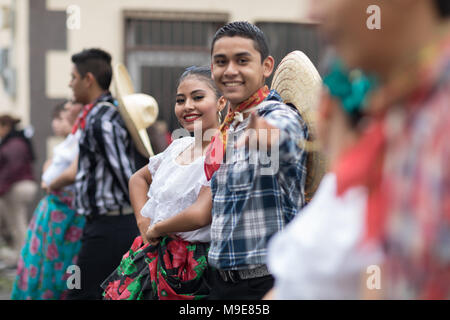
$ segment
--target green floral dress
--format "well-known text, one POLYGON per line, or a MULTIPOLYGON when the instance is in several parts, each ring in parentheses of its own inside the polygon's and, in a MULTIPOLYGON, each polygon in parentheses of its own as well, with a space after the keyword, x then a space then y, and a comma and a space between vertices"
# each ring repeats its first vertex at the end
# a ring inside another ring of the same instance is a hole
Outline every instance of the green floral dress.
POLYGON ((163 237, 158 245, 143 244, 142 236, 138 236, 134 241, 129 251, 124 255, 119 267, 101 284, 104 291, 104 299, 109 300, 194 300, 206 298, 209 292, 206 282, 207 258, 210 243, 193 243, 177 238, 163 237))

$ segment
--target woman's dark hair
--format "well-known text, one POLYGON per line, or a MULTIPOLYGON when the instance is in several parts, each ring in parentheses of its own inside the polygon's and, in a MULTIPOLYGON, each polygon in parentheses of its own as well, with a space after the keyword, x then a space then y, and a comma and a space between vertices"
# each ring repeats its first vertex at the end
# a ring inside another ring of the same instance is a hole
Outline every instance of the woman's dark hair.
POLYGON ((52 120, 57 118, 60 117, 61 113, 65 110, 65 106, 68 101, 69 100, 64 100, 55 106, 52 113, 52 120))
POLYGON ((11 126, 13 129, 20 121, 20 119, 17 119, 7 114, 3 115, 0 115, 0 124, 3 125, 11 126))
POLYGON ((188 77, 192 76, 200 78, 200 79, 205 81, 211 88, 214 92, 216 96, 217 100, 218 99, 222 96, 222 94, 218 89, 216 86, 214 81, 211 76, 211 71, 210 67, 204 66, 196 67, 198 66, 191 66, 186 69, 180 77, 178 81, 177 87, 188 77))
POLYGON ((221 38, 226 37, 232 37, 237 36, 253 40, 255 49, 260 53, 262 63, 269 55, 269 50, 266 36, 264 34, 258 27, 248 22, 244 21, 239 21, 235 22, 232 22, 220 28, 216 33, 213 38, 211 48, 211 54, 212 54, 215 42, 221 38))
POLYGON ((20 119, 16 119, 8 115, 0 115, 0 125, 10 125, 11 129, 7 135, 2 139, 0 141, 0 146, 6 144, 10 139, 15 138, 19 138, 23 140, 29 148, 30 156, 32 161, 36 160, 33 145, 31 140, 32 132, 31 135, 27 135, 28 130, 18 130, 17 125, 20 121, 20 119))
POLYGON ((91 49, 86 49, 78 53, 73 55, 71 59, 73 63, 74 63, 79 74, 83 77, 89 72, 92 73, 100 87, 104 90, 108 90, 111 83, 112 78, 111 55, 105 51, 98 49, 93 48, 91 49))
POLYGON ((439 14, 442 18, 446 18, 450 17, 450 1, 448 0, 434 0, 434 2, 439 14))

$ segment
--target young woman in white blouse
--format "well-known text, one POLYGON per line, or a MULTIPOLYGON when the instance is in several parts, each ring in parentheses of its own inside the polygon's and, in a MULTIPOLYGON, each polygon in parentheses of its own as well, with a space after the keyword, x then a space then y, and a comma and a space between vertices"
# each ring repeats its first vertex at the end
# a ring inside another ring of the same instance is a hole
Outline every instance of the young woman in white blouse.
POLYGON ((211 78, 210 68, 205 67, 190 67, 181 76, 177 90, 175 108, 175 113, 181 125, 195 137, 187 136, 174 140, 164 152, 150 158, 148 165, 135 173, 129 181, 130 198, 141 234, 134 242, 129 252, 125 254, 119 268, 101 284, 105 290, 104 299, 197 299, 206 297, 209 291, 204 280, 207 264, 206 260, 210 239, 211 208, 212 204, 210 187, 204 172, 204 162, 206 150, 211 138, 220 124, 220 111, 226 106, 226 101, 220 94, 211 78))

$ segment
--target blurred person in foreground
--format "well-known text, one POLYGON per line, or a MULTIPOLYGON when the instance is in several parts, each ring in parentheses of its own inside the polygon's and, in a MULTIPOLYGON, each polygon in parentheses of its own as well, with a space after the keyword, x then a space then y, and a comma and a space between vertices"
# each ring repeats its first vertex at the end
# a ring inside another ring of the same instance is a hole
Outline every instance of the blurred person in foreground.
MULTIPOLYGON (((375 79, 367 76, 359 70, 347 70, 339 59, 333 57, 328 61, 323 91, 319 108, 317 128, 319 138, 330 165, 330 170, 323 178, 312 200, 286 228, 272 238, 269 246, 268 265, 275 278, 275 287, 265 298, 288 299, 357 299, 363 295, 360 284, 360 277, 370 266, 382 262, 382 254, 377 246, 372 246, 364 242, 365 209, 370 190, 365 186, 363 181, 354 181, 347 185, 345 179, 354 177, 346 171, 341 168, 351 164, 350 172, 359 172, 360 152, 365 149, 367 124, 364 112, 368 98, 376 85, 375 79), (294 265, 296 269, 295 273, 289 272, 294 265)), ((370 158, 374 154, 367 154, 370 158)))
POLYGON ((34 154, 31 141, 26 135, 24 130, 19 130, 17 126, 21 120, 14 115, 7 112, 0 112, 0 219, 4 220, 6 224, 6 228, 12 239, 12 244, 11 248, 2 248, 0 254, 0 258, 6 266, 15 266, 19 256, 21 247, 24 242, 28 220, 27 209, 29 204, 33 201, 37 191, 37 185, 34 178, 33 169, 34 154))
MULTIPOLYGON (((381 29, 370 30, 366 23, 370 16, 365 12, 374 2, 367 0, 322 0, 312 2, 314 16, 322 22, 321 28, 328 40, 335 48, 345 64, 350 68, 358 67, 369 73, 376 73, 380 85, 371 95, 366 113, 371 117, 363 136, 365 141, 349 160, 337 168, 337 187, 342 191, 358 185, 368 189, 365 210, 364 243, 375 245, 382 249, 384 260, 381 266, 381 289, 365 292, 378 298, 389 299, 450 299, 450 172, 448 164, 450 157, 450 145, 447 140, 450 135, 450 2, 446 0, 422 0, 376 1, 381 13, 381 29)), ((361 279, 361 285, 365 286, 368 277, 361 279)))
MULTIPOLYGON (((11 296, 11 300, 34 300, 63 299, 67 291, 67 285, 66 281, 69 275, 65 272, 69 266, 75 264, 77 255, 81 246, 80 238, 85 222, 84 216, 78 215, 73 206, 73 197, 74 189, 73 185, 59 190, 48 192, 40 201, 35 210, 28 228, 26 240, 21 252, 11 296)), ((49 184, 66 170, 78 155, 78 141, 80 134, 78 130, 72 133, 72 127, 83 106, 81 104, 65 101, 55 107, 51 123, 54 135, 65 139, 54 147, 52 158, 48 160, 44 166, 41 185, 45 190, 49 184)))

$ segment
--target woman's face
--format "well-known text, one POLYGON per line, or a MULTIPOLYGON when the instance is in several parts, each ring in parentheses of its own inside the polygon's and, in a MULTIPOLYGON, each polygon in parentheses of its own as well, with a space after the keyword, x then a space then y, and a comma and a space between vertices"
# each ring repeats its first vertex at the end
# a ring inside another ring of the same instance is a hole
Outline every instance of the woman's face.
POLYGON ((201 128, 202 132, 211 129, 218 128, 219 124, 218 117, 218 113, 221 109, 223 107, 221 102, 223 99, 218 100, 215 93, 206 80, 202 80, 202 77, 193 75, 195 76, 189 76, 182 81, 178 87, 176 96, 175 113, 179 122, 184 128, 190 132, 194 132, 194 128, 201 128))
POLYGON ((56 136, 67 136, 71 131, 72 126, 70 122, 69 123, 69 118, 68 111, 64 110, 64 111, 60 112, 59 116, 53 119, 52 122, 52 127, 53 131, 56 136))
POLYGON ((11 125, 9 125, 5 123, 0 123, 0 139, 2 139, 6 137, 11 130, 12 129, 11 125))

